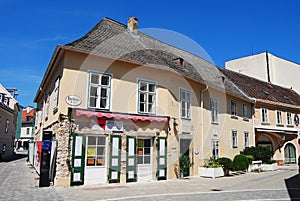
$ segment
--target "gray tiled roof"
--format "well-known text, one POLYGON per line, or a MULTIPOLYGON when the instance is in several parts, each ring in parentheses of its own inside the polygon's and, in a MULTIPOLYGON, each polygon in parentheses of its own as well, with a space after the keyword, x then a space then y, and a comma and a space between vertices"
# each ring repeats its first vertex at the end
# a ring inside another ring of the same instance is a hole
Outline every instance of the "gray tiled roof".
POLYGON ((73 49, 89 53, 102 55, 111 58, 119 59, 140 64, 153 66, 178 72, 186 77, 190 78, 204 84, 206 84, 210 87, 224 91, 234 96, 247 100, 249 100, 232 82, 228 81, 224 83, 222 79, 224 76, 215 65, 199 57, 188 52, 162 42, 140 32, 136 34, 130 31, 125 25, 105 17, 94 28, 81 38, 71 43, 65 45, 64 47, 73 49), (173 61, 177 58, 184 58, 184 65, 182 66, 173 61))
POLYGON ((291 89, 272 84, 264 81, 262 81, 252 77, 226 69, 221 69, 220 67, 220 71, 228 78, 233 82, 242 90, 248 95, 252 97, 257 99, 275 102, 280 103, 287 104, 295 106, 300 106, 300 95, 291 89))

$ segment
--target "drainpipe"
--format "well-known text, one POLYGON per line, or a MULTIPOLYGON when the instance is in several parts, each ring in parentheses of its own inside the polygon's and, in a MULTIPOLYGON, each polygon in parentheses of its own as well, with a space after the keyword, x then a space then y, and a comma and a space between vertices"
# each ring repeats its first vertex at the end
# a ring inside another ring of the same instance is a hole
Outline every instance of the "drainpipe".
POLYGON ((207 90, 208 90, 208 85, 206 85, 205 89, 204 89, 200 91, 201 107, 201 121, 202 123, 201 134, 202 132, 201 137, 201 163, 202 163, 201 165, 205 164, 204 163, 204 107, 203 109, 204 101, 204 97, 203 93, 207 90))
POLYGON ((267 72, 267 79, 269 80, 267 80, 270 84, 270 73, 269 64, 269 60, 268 51, 266 51, 266 58, 267 72))
POLYGON ((253 106, 252 122, 253 124, 253 130, 254 136, 253 134, 254 138, 253 140, 254 140, 254 145, 256 148, 256 142, 255 138, 256 140, 255 124, 255 115, 256 101, 257 103, 256 98, 253 98, 254 101, 253 106))

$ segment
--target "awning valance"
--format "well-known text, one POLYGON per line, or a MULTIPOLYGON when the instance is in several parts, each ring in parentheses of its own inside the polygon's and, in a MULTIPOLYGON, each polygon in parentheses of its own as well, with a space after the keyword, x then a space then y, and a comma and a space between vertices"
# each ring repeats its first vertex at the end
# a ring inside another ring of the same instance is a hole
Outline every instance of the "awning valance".
POLYGON ((80 110, 76 110, 75 115, 76 116, 82 116, 84 115, 88 117, 92 117, 94 116, 98 118, 105 117, 110 119, 113 118, 117 120, 124 119, 128 120, 130 119, 134 121, 148 121, 153 122, 151 121, 163 122, 167 123, 168 122, 168 118, 166 117, 155 117, 151 116, 133 115, 129 114, 111 113, 99 112, 80 110))

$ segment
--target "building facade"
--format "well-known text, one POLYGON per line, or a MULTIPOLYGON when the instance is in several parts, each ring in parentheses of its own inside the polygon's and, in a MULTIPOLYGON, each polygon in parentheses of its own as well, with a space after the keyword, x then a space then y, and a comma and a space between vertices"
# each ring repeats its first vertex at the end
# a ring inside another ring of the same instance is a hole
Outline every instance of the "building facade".
POLYGON ((255 100, 254 120, 255 136, 255 142, 256 146, 262 146, 267 147, 276 152, 272 158, 280 165, 298 164, 298 157, 300 153, 299 141, 300 137, 299 115, 300 111, 300 95, 291 89, 290 88, 286 88, 266 82, 232 71, 224 69, 219 69, 240 88, 255 100))
POLYGON ((19 107, 17 102, 13 96, 0 84, 0 161, 4 160, 8 160, 12 158, 14 154, 14 142, 15 138, 16 126, 17 116, 19 111, 19 107))
POLYGON ((127 26, 105 17, 88 34, 73 42, 56 48, 35 98, 37 105, 35 129, 36 140, 41 141, 46 131, 52 133, 52 140, 57 141, 57 149, 55 185, 68 185, 125 182, 172 179, 178 177, 178 161, 181 155, 187 155, 193 163, 188 175, 198 175, 198 169, 208 158, 228 157, 232 158, 247 146, 253 146, 255 141, 251 111, 253 106, 253 101, 243 93, 212 64, 194 55, 156 40, 137 31, 137 18, 129 18, 127 26), (230 110, 232 100, 235 104, 235 110, 230 110))
POLYGON ((268 52, 265 52, 258 54, 236 59, 225 62, 225 68, 237 72, 250 76, 254 77, 263 81, 272 83, 276 85, 282 86, 286 88, 290 88, 294 90, 300 95, 300 84, 298 81, 298 76, 300 73, 300 65, 294 62, 283 59, 268 52))
POLYGON ((18 125, 18 128, 16 132, 16 137, 15 142, 16 140, 15 146, 17 150, 27 150, 29 141, 35 140, 34 139, 34 132, 35 120, 34 122, 35 116, 35 110, 33 107, 29 106, 28 106, 24 108, 19 112, 17 127, 18 125))

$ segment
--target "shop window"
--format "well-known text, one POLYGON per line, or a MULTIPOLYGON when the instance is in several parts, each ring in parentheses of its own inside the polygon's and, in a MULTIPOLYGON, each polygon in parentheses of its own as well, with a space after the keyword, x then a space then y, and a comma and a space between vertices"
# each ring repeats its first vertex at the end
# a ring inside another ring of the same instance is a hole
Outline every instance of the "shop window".
POLYGON ((106 137, 104 136, 88 136, 87 139, 87 160, 86 165, 89 166, 105 166, 105 157, 106 141, 106 137))

